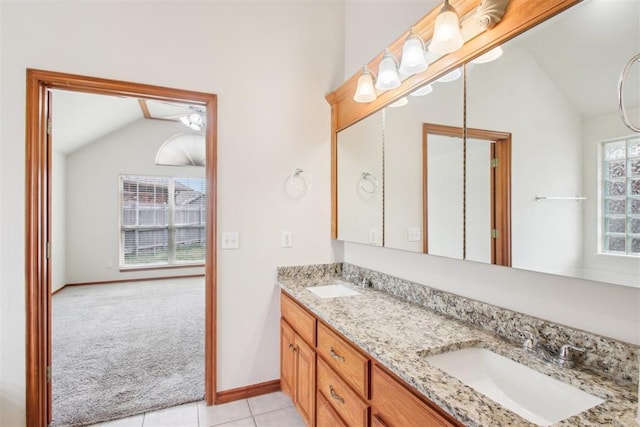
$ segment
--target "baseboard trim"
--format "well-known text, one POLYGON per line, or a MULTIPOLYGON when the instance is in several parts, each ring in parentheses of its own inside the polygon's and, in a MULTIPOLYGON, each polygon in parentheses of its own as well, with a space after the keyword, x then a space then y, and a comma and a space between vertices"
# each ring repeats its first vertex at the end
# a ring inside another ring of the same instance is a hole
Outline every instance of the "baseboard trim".
POLYGON ((136 282, 156 280, 166 280, 186 278, 205 277, 205 274, 195 274, 193 275, 178 275, 174 276, 152 277, 137 278, 102 281, 88 282, 68 283, 56 290, 51 293, 51 295, 54 295, 67 287, 76 286, 95 285, 112 284, 130 282, 136 282))
POLYGON ((281 390, 280 379, 274 380, 238 388, 217 392, 215 400, 215 404, 219 404, 231 402, 274 392, 281 390))

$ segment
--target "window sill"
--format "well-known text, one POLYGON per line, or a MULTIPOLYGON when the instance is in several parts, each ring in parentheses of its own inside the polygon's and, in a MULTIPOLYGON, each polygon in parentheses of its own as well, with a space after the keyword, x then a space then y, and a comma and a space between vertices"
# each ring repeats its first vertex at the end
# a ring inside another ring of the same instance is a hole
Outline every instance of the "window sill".
POLYGON ((176 269, 205 267, 205 263, 199 263, 195 264, 185 264, 163 265, 150 265, 142 266, 120 267, 119 270, 121 272, 149 271, 150 270, 169 270, 176 269))
POLYGON ((597 252, 596 255, 598 256, 609 257, 613 257, 623 259, 628 259, 632 260, 640 258, 640 254, 636 255, 627 254, 615 253, 597 252))

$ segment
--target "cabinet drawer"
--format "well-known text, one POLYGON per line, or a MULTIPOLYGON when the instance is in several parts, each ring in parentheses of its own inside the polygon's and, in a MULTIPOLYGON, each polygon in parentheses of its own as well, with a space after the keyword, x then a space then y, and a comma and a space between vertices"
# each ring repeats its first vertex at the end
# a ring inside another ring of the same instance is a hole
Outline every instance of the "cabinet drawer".
POLYGON ((316 425, 319 427, 335 426, 340 427, 348 427, 340 418, 336 411, 333 408, 321 392, 317 392, 317 406, 316 411, 317 417, 317 421, 316 425))
POLYGON ((369 408, 368 404, 361 399, 322 359, 318 358, 317 363, 317 378, 318 392, 323 395, 335 411, 346 424, 352 427, 356 427, 360 426, 364 427, 368 426, 369 408))
POLYGON ((450 427, 458 425, 449 421, 411 393, 406 387, 375 364, 372 370, 372 425, 378 427, 411 427, 415 426, 436 427, 450 427))
POLYGON ((281 316, 289 323, 299 336, 303 338, 307 343, 313 347, 315 347, 316 326, 316 319, 295 302, 289 297, 283 293, 281 293, 281 316))
POLYGON ((369 358, 358 351, 349 343, 320 322, 318 325, 318 340, 317 351, 332 368, 348 383, 367 400, 369 396, 369 358))

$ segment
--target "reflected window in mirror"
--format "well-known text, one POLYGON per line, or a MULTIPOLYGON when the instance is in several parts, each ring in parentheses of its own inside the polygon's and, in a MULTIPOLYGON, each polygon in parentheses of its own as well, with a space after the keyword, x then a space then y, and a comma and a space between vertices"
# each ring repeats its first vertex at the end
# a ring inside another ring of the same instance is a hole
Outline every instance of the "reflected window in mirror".
POLYGON ((603 206, 602 237, 602 252, 621 255, 640 256, 640 137, 632 136, 632 137, 602 142, 602 200, 603 206))

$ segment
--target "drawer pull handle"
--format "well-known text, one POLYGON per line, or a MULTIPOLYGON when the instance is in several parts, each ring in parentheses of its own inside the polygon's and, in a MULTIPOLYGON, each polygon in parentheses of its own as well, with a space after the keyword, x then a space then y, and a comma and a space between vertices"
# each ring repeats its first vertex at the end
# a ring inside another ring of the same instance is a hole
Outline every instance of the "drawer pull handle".
POLYGON ((337 400, 341 403, 344 404, 344 399, 340 396, 339 396, 331 385, 329 386, 330 390, 330 394, 333 399, 337 400))
POLYGON ((330 354, 332 358, 340 361, 344 363, 345 362, 345 358, 339 354, 335 352, 335 351, 332 346, 330 349, 330 354))
POLYGON ((289 344, 288 348, 292 351, 294 351, 294 347, 293 344, 289 343, 289 344))

